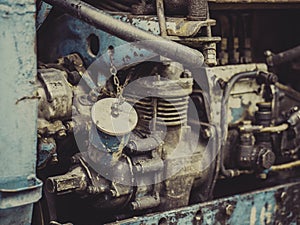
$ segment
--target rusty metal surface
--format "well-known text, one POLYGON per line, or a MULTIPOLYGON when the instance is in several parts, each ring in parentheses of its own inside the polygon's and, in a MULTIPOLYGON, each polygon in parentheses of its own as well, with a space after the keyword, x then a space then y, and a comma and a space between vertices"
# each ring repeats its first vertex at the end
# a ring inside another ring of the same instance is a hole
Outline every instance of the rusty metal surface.
MULTIPOLYGON (((200 132, 185 125, 189 122, 187 98, 192 91, 192 79, 183 71, 169 70, 170 74, 164 73, 160 67, 155 67, 151 64, 151 72, 147 70, 145 64, 135 65, 148 57, 156 55, 132 46, 117 49, 118 45, 126 43, 114 35, 129 41, 144 40, 145 32, 200 49, 204 55, 205 63, 210 66, 216 65, 216 43, 221 39, 213 36, 210 27, 215 25, 215 20, 199 21, 190 21, 184 18, 174 18, 170 17, 158 19, 154 16, 138 16, 125 13, 111 13, 115 19, 101 11, 84 4, 80 1, 70 1, 48 0, 55 3, 78 3, 74 5, 68 5, 67 10, 95 27, 90 26, 79 20, 65 16, 60 17, 62 23, 50 23, 52 28, 52 36, 60 35, 59 30, 67 27, 64 32, 66 36, 54 41, 50 38, 42 43, 52 42, 52 46, 41 54, 47 57, 50 50, 60 55, 69 54, 75 51, 82 55, 86 65, 108 50, 114 49, 116 54, 115 62, 119 78, 126 78, 123 86, 127 86, 137 78, 150 75, 157 78, 158 87, 155 82, 148 85, 139 85, 126 96, 128 101, 134 103, 139 99, 135 106, 138 112, 140 124, 135 134, 138 138, 130 140, 129 144, 135 143, 137 147, 132 148, 119 143, 95 130, 90 135, 88 151, 68 156, 72 162, 71 170, 77 168, 76 173, 79 177, 65 175, 58 177, 48 176, 49 192, 70 192, 97 209, 98 216, 109 208, 111 218, 94 219, 95 224, 152 212, 162 211, 160 214, 152 214, 117 222, 112 224, 252 224, 281 224, 284 219, 293 224, 297 223, 299 183, 295 183, 213 201, 187 207, 188 205, 204 201, 212 196, 213 188, 218 176, 219 166, 221 170, 220 178, 238 176, 242 174, 251 174, 260 175, 261 170, 254 170, 262 165, 265 173, 273 163, 272 149, 265 149, 262 153, 247 142, 254 140, 254 133, 250 138, 239 144, 236 151, 221 151, 235 163, 225 163, 220 154, 221 147, 227 138, 227 129, 253 128, 251 123, 256 124, 257 115, 256 102, 270 102, 263 95, 264 88, 269 86, 268 82, 259 82, 257 70, 267 71, 266 65, 254 64, 191 69, 195 80, 201 87, 192 93, 200 106, 198 112, 204 114, 195 124, 203 126, 200 132), (199 171, 205 145, 210 137, 214 137, 212 145, 208 145, 209 154, 212 164, 206 171, 199 171), (167 126, 167 133, 162 143, 152 135, 152 131, 159 131, 163 125, 167 126), (248 157, 246 165, 242 169, 236 162, 236 156, 248 157), (141 99, 140 91, 153 92, 158 96, 141 99), (184 93, 179 93, 172 83, 176 80, 190 79, 190 82, 176 82, 184 93), (194 133, 200 136, 203 143, 190 144, 194 133), (99 135, 109 144, 104 147, 94 141, 99 135), (181 143, 178 148, 182 154, 175 157, 171 155, 180 139, 181 143), (195 154, 184 157, 180 155, 189 151, 198 144, 195 154), (158 178, 163 174, 176 174, 159 183, 158 178), (116 24, 122 21, 128 31, 120 30, 116 24), (55 188, 55 184, 66 182, 65 189, 55 188), (144 30, 137 36, 133 32, 140 29, 134 29, 129 24, 144 30), (117 147, 116 154, 107 147, 110 143, 117 147), (228 177, 223 170, 238 171, 228 177), (164 85, 160 78, 166 76, 169 80, 164 85), (291 192, 295 198, 286 198, 286 192, 291 192), (233 77, 242 74, 241 78, 231 82, 233 77), (167 35, 160 30, 166 24, 167 35), (131 69, 137 70, 137 75, 133 78, 131 69), (290 208, 290 201, 296 208, 290 208), (175 169, 182 164, 179 172, 175 169), (64 54, 58 48, 64 48, 64 54), (160 97, 168 98, 164 102, 160 97), (238 155, 240 149, 244 154, 238 155), (96 14, 99 21, 95 21, 96 14), (224 97, 227 92, 228 98, 224 97), (174 211, 164 212, 171 209, 174 211)), ((246 34, 241 42, 233 26, 232 31, 233 46, 229 46, 229 63, 249 63, 248 55, 238 52, 251 49, 251 44, 243 44, 250 36, 246 34)), ((78 112, 90 117, 90 106, 103 97, 113 97, 114 91, 109 82, 103 84, 110 91, 98 88, 97 93, 104 92, 92 99, 91 92, 74 93, 74 97, 84 94, 85 100, 79 99, 76 105, 78 112)), ((60 221, 71 221, 75 223, 86 224, 85 213, 77 215, 73 200, 56 211, 73 211, 71 216, 54 218, 60 221)), ((233 1, 221 4, 214 0, 215 5, 220 5, 220 9, 231 9, 259 5, 259 1, 233 1)), ((53 135, 60 132, 62 127, 69 138, 69 121, 61 121, 56 124, 45 124, 49 134, 53 135)), ((230 27, 241 19, 241 23, 245 22, 242 17, 232 16, 230 27)), ((136 10, 146 12, 147 6, 140 3, 136 10)), ((177 0, 172 3, 177 4, 193 1, 177 0)), ((114 0, 110 6, 103 1, 102 5, 110 7, 117 4, 114 0)), ((91 130, 82 119, 87 134, 91 130)), ((235 149, 237 145, 229 143, 228 149, 235 149)), ((52 151, 48 143, 42 150, 52 151)), ((62 152, 70 147, 66 144, 62 144, 62 152)), ((191 54, 185 51, 181 59, 191 54)), ((96 113, 102 117, 102 107, 96 113)), ((92 90, 97 85, 88 85, 92 90)), ((170 54, 178 54, 173 49, 170 54)), ((266 129, 271 128, 271 124, 267 124, 266 129)), ((224 54, 228 47, 223 46, 224 54)), ((58 57, 51 55, 53 61, 58 57)), ((239 136, 242 129, 236 131, 239 136)), ((187 58, 182 61, 186 62, 191 59, 187 58)), ((103 57, 106 64, 108 58, 103 57)), ((175 55, 173 60, 178 60, 175 55)))
POLYGON ((136 217, 125 220, 109 223, 109 225, 141 225, 139 224, 148 225, 157 224, 161 225, 165 224, 182 225, 189 224, 206 225, 217 224, 240 225, 244 224, 257 225, 285 224, 294 225, 299 224, 300 220, 299 214, 300 212, 300 206, 299 201, 300 195, 299 191, 300 183, 298 180, 297 182, 291 183, 244 194, 215 200, 210 202, 195 205, 174 210, 161 213, 150 214, 140 217, 136 217))
POLYGON ((72 90, 66 79, 66 73, 63 71, 55 69, 40 69, 38 72, 38 76, 44 88, 39 88, 38 91, 40 99, 39 102, 39 110, 38 114, 40 118, 44 118, 48 120, 55 119, 63 117, 70 117, 72 112, 72 90))
POLYGON ((174 59, 175 61, 179 61, 185 64, 190 65, 193 67, 201 67, 203 63, 203 55, 198 51, 171 41, 167 40, 163 38, 144 31, 137 28, 131 25, 115 19, 111 16, 100 10, 99 10, 84 2, 76 0, 60 1, 62 0, 47 0, 47 2, 51 4, 59 7, 66 12, 96 27, 123 39, 127 41, 132 42, 145 41, 139 45, 141 45, 145 48, 164 56, 167 56, 174 59))

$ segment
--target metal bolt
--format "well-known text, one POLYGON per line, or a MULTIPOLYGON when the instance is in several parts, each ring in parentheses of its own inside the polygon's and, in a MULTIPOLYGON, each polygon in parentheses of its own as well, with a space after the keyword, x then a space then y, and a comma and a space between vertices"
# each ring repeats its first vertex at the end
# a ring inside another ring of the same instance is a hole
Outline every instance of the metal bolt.
POLYGON ((222 89, 224 89, 225 88, 227 83, 225 82, 227 81, 225 81, 221 78, 217 80, 217 82, 221 88, 222 89))
POLYGON ((268 76, 268 81, 273 84, 277 82, 278 80, 278 79, 277 75, 276 75, 272 73, 271 72, 268 76))
POLYGON ((194 218, 195 222, 195 224, 201 224, 203 220, 201 210, 199 210, 196 214, 194 218))
POLYGON ((261 165, 264 169, 268 169, 274 164, 275 160, 275 154, 270 150, 266 150, 261 156, 261 165))
POLYGON ((65 130, 62 130, 58 131, 58 135, 61 139, 62 138, 66 136, 66 134, 65 130))
POLYGON ((75 126, 75 122, 73 121, 69 121, 68 123, 67 121, 66 127, 68 131, 72 131, 73 130, 75 126))
POLYGON ((186 78, 191 78, 192 76, 191 72, 189 70, 185 69, 183 73, 183 76, 186 78))
POLYGON ((204 129, 203 133, 203 137, 206 139, 210 138, 211 137, 211 133, 210 129, 204 129))
POLYGON ((51 164, 57 164, 58 162, 58 160, 57 153, 55 153, 52 155, 51 164))
POLYGON ((119 116, 120 115, 119 110, 119 104, 117 103, 113 103, 113 105, 111 107, 111 115, 115 118, 119 116))
POLYGON ((288 195, 287 196, 287 191, 286 193, 285 191, 281 193, 280 197, 281 201, 285 201, 286 200, 288 195))
POLYGON ((234 209, 233 205, 229 204, 228 204, 225 209, 225 212, 227 216, 231 216, 234 210, 234 209))

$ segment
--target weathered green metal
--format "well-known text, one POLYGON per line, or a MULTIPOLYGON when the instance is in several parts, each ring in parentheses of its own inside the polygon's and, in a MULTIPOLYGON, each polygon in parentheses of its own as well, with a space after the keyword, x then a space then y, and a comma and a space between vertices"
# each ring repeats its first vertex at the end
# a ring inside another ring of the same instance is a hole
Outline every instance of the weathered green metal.
POLYGON ((1 65, 0 88, 0 112, 1 116, 0 129, 0 225, 13 224, 30 224, 32 212, 32 203, 38 200, 41 196, 41 182, 35 177, 36 149, 36 135, 37 101, 35 93, 36 62, 35 43, 35 2, 30 0, 12 1, 4 0, 0 2, 0 57, 1 65))

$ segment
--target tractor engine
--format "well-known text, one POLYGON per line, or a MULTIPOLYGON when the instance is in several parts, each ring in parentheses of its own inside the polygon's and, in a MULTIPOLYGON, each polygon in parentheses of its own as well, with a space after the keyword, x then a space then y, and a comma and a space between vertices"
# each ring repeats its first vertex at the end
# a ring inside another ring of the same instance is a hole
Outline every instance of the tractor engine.
MULTIPOLYGON (((151 213, 162 212, 208 201, 214 198, 254 190, 258 187, 268 187, 296 176, 299 163, 300 95, 294 83, 287 83, 283 72, 277 65, 293 63, 293 69, 289 69, 290 74, 299 72, 299 46, 278 54, 268 51, 262 56, 263 50, 252 28, 259 25, 258 19, 263 16, 252 8, 239 13, 221 8, 204 0, 175 1, 163 0, 154 1, 116 0, 110 1, 48 0, 38 2, 37 28, 38 72, 36 81, 38 105, 37 134, 37 175, 44 182, 43 198, 35 207, 33 224, 56 224, 70 222, 76 224, 99 224, 113 222, 151 213), (287 175, 285 169, 293 169, 294 173, 287 175)), ((173 222, 162 218, 155 222, 159 224, 169 224, 173 222)), ((269 23, 274 15, 269 12, 269 23)), ((196 216, 197 225, 202 220, 196 216)))

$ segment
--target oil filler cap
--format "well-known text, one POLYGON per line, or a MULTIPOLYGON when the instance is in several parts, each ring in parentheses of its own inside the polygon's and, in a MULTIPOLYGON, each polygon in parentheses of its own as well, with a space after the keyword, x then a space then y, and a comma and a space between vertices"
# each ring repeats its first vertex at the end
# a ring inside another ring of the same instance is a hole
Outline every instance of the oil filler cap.
POLYGON ((136 110, 128 103, 124 101, 120 102, 118 98, 106 98, 100 100, 93 105, 91 112, 92 121, 96 126, 98 130, 104 133, 114 136, 121 136, 126 134, 130 132, 134 129, 137 124, 138 120, 138 116, 136 110))

